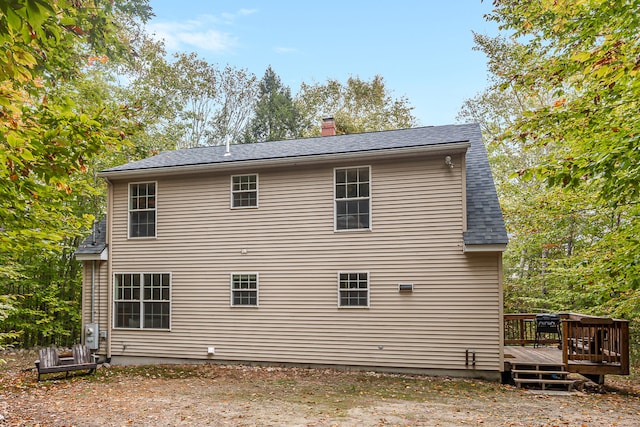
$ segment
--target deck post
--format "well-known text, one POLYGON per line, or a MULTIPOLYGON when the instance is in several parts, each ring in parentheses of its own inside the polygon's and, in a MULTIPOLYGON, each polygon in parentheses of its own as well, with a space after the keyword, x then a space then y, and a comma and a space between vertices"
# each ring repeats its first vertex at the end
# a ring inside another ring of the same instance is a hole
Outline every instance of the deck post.
POLYGON ((620 325, 621 339, 620 346, 621 362, 621 375, 630 375, 630 366, 629 353, 630 349, 629 336, 629 322, 622 322, 620 325))
POLYGON ((569 343, 569 326, 567 321, 563 319, 561 325, 562 323, 562 359, 565 370, 568 365, 569 343))

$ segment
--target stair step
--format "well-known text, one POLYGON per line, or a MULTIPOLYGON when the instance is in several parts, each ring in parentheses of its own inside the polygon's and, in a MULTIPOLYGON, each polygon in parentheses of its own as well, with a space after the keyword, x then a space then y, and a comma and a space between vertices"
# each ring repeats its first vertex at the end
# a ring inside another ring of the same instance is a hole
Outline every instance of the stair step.
POLYGON ((564 370, 564 365, 560 365, 553 363, 538 363, 534 364, 528 363, 512 363, 513 369, 557 369, 560 371, 564 370))
POLYGON ((563 379, 565 380, 543 379, 530 379, 514 378, 514 381, 517 387, 520 388, 522 384, 539 384, 544 391, 548 385, 558 385, 567 386, 567 388, 570 392, 572 390, 576 380, 571 380, 563 379))
POLYGON ((561 379, 537 379, 531 378, 533 379, 514 378, 514 382, 519 383, 536 383, 559 384, 564 384, 566 385, 575 383, 575 380, 561 379))
POLYGON ((536 370, 530 370, 514 369, 510 371, 515 374, 523 373, 524 374, 532 374, 553 375, 567 375, 570 373, 567 371, 562 370, 558 371, 536 370))

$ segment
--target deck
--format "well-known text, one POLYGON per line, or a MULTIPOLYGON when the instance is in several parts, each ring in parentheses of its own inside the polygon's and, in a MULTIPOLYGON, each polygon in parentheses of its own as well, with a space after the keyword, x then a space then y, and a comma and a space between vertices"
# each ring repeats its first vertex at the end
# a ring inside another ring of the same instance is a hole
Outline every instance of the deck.
POLYGON ((600 382, 604 381, 604 374, 629 375, 629 321, 570 313, 559 314, 562 323, 554 333, 540 333, 536 324, 536 314, 504 314, 504 372, 512 370, 514 366, 525 365, 545 367, 549 366, 560 367, 566 372, 577 373, 600 382))
POLYGON ((524 347, 508 346, 504 348, 504 358, 505 364, 518 365, 560 366, 564 366, 562 354, 562 351, 556 347, 539 347, 535 348, 531 347, 524 347))

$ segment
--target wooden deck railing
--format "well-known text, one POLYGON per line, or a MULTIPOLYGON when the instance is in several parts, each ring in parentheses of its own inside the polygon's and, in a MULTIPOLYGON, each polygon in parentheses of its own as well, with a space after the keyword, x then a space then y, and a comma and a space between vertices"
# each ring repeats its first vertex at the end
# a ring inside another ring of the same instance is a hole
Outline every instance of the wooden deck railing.
POLYGON ((569 314, 567 319, 563 319, 563 362, 570 367, 574 365, 573 372, 598 374, 612 374, 629 375, 629 322, 625 320, 588 316, 577 314, 569 314))
POLYGON ((629 323, 625 320, 590 316, 572 313, 560 313, 562 321, 561 337, 546 335, 536 341, 536 314, 525 313, 521 314, 504 314, 504 345, 531 346, 535 344, 546 345, 558 345, 562 350, 563 363, 570 372, 593 375, 615 374, 624 375, 629 375, 629 323))
MULTIPOLYGON (((523 346, 536 344, 536 318, 536 314, 526 313, 512 314, 504 314, 504 345, 512 345, 523 346)), ((560 341, 559 337, 542 337, 537 343, 543 345, 559 345, 560 341)))

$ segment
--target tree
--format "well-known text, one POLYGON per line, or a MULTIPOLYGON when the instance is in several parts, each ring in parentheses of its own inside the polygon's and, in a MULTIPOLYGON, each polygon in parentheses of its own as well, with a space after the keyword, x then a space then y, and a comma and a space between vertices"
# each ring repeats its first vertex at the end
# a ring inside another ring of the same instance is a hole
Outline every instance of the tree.
MULTIPOLYGON (((64 254, 67 247, 61 242, 79 235, 93 219, 91 215, 75 215, 69 199, 82 192, 81 176, 87 173, 87 161, 103 150, 115 149, 121 145, 125 132, 113 121, 129 113, 129 108, 120 106, 114 109, 86 109, 61 89, 82 80, 88 66, 95 62, 127 60, 131 53, 131 43, 123 37, 136 19, 144 20, 149 17, 150 9, 145 1, 124 0, 120 1, 98 0, 83 2, 60 0, 53 2, 42 0, 11 0, 0 3, 0 141, 0 257, 3 261, 0 271, 0 317, 2 326, 19 316, 29 315, 28 311, 14 309, 30 293, 20 283, 43 284, 43 276, 34 271, 36 257, 64 254), (15 307, 7 313, 7 301, 15 307)), ((55 290, 50 293, 39 292, 37 297, 49 302, 55 290)), ((59 299, 54 304, 61 306, 66 303, 59 299)), ((53 306, 42 303, 44 311, 53 306)), ((7 337, 7 327, 2 332, 7 337)))
MULTIPOLYGON (((519 168, 508 177, 521 188, 532 187, 529 199, 536 202, 519 206, 531 214, 527 223, 515 223, 507 210, 507 223, 516 225, 513 230, 523 232, 527 224, 538 241, 528 249, 537 248, 538 273, 534 280, 544 280, 543 293, 535 297, 554 309, 569 310, 573 309, 634 319, 640 319, 640 224, 637 220, 640 210, 640 120, 638 113, 640 59, 640 21, 638 0, 526 2, 497 0, 491 18, 512 34, 512 42, 505 42, 509 49, 490 54, 490 68, 494 78, 490 90, 500 91, 519 107, 503 111, 490 107, 502 119, 493 121, 502 147, 515 148, 516 154, 524 153, 519 168)), ((516 270, 515 274, 524 277, 529 273, 516 270)))
POLYGON ((324 84, 310 85, 303 83, 296 97, 296 103, 302 113, 306 136, 316 136, 320 134, 319 128, 322 118, 330 116, 335 119, 338 134, 345 134, 386 130, 412 127, 416 125, 416 120, 412 113, 413 108, 405 97, 394 99, 385 85, 383 77, 376 75, 370 82, 362 80, 356 77, 350 77, 345 85, 334 79, 330 79, 324 84))
POLYGON ((290 88, 283 85, 278 75, 269 66, 259 84, 257 101, 252 118, 246 129, 245 136, 245 142, 261 142, 288 139, 300 136, 301 123, 299 111, 292 98, 290 88))
POLYGON ((144 111, 144 125, 147 129, 145 141, 137 141, 136 145, 148 146, 154 142, 158 145, 155 149, 176 148, 216 145, 239 141, 255 102, 256 86, 256 77, 247 71, 229 66, 222 68, 199 57, 194 53, 175 53, 170 61, 166 60, 166 53, 161 43, 145 40, 135 67, 131 71, 129 80, 134 82, 125 89, 126 97, 144 111))
POLYGON ((552 144, 556 147, 535 170, 552 185, 575 188, 585 186, 597 189, 598 198, 608 203, 622 205, 640 199, 640 117, 637 113, 637 101, 640 95, 638 79, 640 72, 640 43, 637 36, 640 29, 640 15, 632 12, 640 9, 640 0, 626 0, 578 2, 567 0, 534 3, 498 0, 492 19, 500 23, 502 29, 513 31, 515 37, 524 40, 526 48, 517 67, 510 67, 504 71, 512 86, 553 94, 555 100, 544 107, 530 110, 527 115, 521 117, 511 131, 511 135, 536 146, 552 144))

